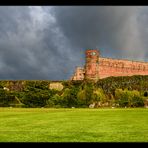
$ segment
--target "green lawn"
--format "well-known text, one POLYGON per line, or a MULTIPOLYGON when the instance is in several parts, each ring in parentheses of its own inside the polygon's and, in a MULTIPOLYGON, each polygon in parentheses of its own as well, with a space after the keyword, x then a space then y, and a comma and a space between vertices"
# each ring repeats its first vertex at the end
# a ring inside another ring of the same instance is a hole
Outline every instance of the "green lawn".
POLYGON ((0 108, 0 142, 148 142, 148 109, 143 108, 131 109, 75 109, 48 109, 42 108, 38 109, 12 108, 0 108))

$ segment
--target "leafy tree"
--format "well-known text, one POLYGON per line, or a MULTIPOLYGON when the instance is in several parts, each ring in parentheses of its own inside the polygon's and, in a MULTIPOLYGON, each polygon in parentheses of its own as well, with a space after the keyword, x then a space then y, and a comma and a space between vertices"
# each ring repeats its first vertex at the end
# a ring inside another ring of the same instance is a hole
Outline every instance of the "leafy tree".
POLYGON ((125 90, 117 89, 115 92, 116 97, 117 101, 115 102, 118 102, 121 107, 126 107, 124 106, 133 107, 139 107, 144 105, 144 103, 142 97, 140 96, 140 92, 135 90, 131 91, 127 90, 127 89, 125 90))
POLYGON ((128 106, 128 97, 127 93, 123 93, 125 92, 121 89, 117 89, 116 91, 115 89, 115 93, 116 103, 119 103, 119 106, 122 107, 128 106))
POLYGON ((102 89, 100 88, 98 88, 95 90, 94 90, 93 94, 94 92, 94 96, 93 100, 96 101, 101 101, 103 103, 107 101, 107 99, 102 89))
POLYGON ((93 102, 94 98, 95 97, 93 92, 94 90, 94 86, 92 82, 84 82, 81 86, 81 87, 77 95, 78 100, 78 104, 81 106, 87 106, 87 107, 93 102))
POLYGON ((6 91, 2 89, 0 89, 0 106, 3 107, 7 107, 11 105, 12 103, 16 101, 15 99, 15 95, 14 97, 13 93, 6 91))
POLYGON ((61 96, 60 96, 57 94, 54 95, 47 100, 46 102, 46 106, 44 107, 54 107, 61 106, 62 108, 62 101, 61 96))
POLYGON ((67 88, 65 89, 62 95, 63 101, 63 105, 64 103, 66 107, 71 107, 79 105, 78 104, 77 96, 78 90, 79 89, 73 86, 71 89, 67 88))
POLYGON ((132 107, 143 107, 144 105, 144 101, 141 96, 134 96, 132 99, 132 107))
POLYGON ((77 95, 78 102, 78 106, 81 107, 86 107, 86 90, 82 89, 81 88, 77 95))
POLYGON ((39 92, 36 92, 36 93, 32 91, 28 91, 30 92, 26 92, 23 97, 22 102, 23 103, 28 107, 44 107, 46 104, 46 102, 49 98, 49 93, 47 91, 41 92, 43 93, 39 92))

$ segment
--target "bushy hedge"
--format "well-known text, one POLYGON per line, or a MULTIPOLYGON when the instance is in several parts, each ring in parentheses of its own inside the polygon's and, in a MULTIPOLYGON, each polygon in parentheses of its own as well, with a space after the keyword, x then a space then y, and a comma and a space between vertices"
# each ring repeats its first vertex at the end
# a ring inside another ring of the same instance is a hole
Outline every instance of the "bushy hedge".
POLYGON ((139 91, 133 90, 133 91, 118 89, 116 89, 115 93, 116 103, 118 103, 120 107, 140 107, 144 106, 144 102, 143 98, 140 94, 139 91))

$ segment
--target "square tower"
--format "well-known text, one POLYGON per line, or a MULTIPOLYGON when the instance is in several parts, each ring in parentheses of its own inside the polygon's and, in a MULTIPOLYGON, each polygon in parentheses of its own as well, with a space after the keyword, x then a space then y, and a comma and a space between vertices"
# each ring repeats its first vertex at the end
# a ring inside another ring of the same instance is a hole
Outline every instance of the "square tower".
POLYGON ((98 80, 99 78, 99 51, 96 49, 87 49, 85 53, 86 57, 85 68, 85 79, 87 79, 98 80))

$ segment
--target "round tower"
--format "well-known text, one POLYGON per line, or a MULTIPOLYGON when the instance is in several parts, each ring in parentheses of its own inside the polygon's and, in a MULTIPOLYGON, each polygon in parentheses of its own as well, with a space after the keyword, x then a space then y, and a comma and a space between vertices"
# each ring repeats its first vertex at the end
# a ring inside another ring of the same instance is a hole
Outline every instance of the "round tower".
POLYGON ((86 57, 85 68, 85 78, 87 79, 98 80, 99 78, 99 51, 96 49, 87 49, 85 53, 86 57))

